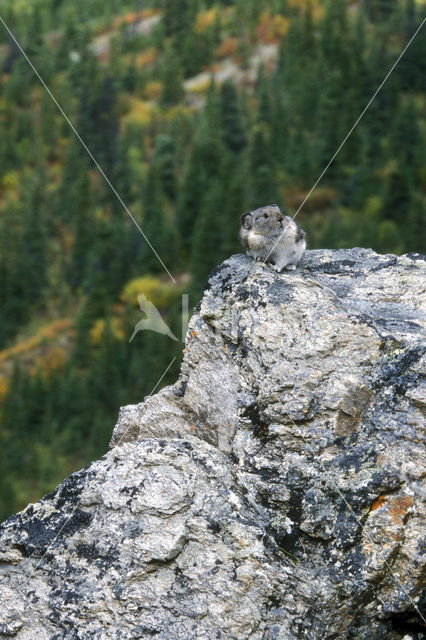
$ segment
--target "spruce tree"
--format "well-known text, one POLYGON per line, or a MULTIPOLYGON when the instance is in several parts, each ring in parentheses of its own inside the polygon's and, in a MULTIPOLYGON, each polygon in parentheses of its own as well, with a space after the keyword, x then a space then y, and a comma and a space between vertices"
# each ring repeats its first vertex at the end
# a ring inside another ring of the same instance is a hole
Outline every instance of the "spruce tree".
POLYGON ((26 300, 33 304, 41 294, 46 282, 47 260, 47 235, 49 230, 47 227, 46 218, 44 214, 43 189, 43 184, 37 175, 33 183, 28 189, 28 197, 24 200, 25 214, 25 218, 23 240, 23 245, 25 252, 22 257, 25 267, 26 276, 25 280, 27 292, 26 300))
POLYGON ((218 180, 212 182, 209 190, 205 193, 200 203, 200 211, 194 227, 191 256, 191 272, 192 276, 191 287, 191 292, 195 299, 200 295, 205 285, 207 276, 213 267, 218 264, 220 255, 222 251, 221 240, 223 243, 222 228, 222 220, 220 214, 223 204, 223 198, 221 186, 218 180))
MULTIPOLYGON (((334 70, 329 72, 322 92, 319 101, 316 123, 314 153, 315 165, 321 171, 325 168, 335 153, 343 138, 342 129, 340 122, 341 118, 342 82, 342 73, 337 67, 334 70)), ((340 161, 338 156, 328 170, 328 179, 336 176, 336 164, 340 161)))
POLYGON ((402 103, 399 107, 394 121, 390 137, 390 147, 389 149, 391 157, 395 158, 401 168, 403 167, 411 172, 413 177, 420 164, 422 136, 419 125, 417 113, 414 102, 411 98, 402 103))
POLYGON ((177 207, 177 222, 183 248, 187 250, 191 245, 191 240, 194 227, 199 214, 201 201, 203 197, 220 173, 224 151, 221 136, 220 106, 214 86, 212 86, 209 92, 206 105, 184 173, 184 179, 177 207))
POLYGON ((269 204, 275 203, 280 204, 281 200, 276 184, 275 173, 272 156, 270 152, 270 134, 269 129, 265 123, 256 124, 250 151, 250 193, 249 197, 250 207, 255 208, 269 204))
POLYGON ((75 178, 75 198, 71 215, 73 237, 70 261, 68 273, 68 280, 73 290, 77 290, 82 285, 87 274, 87 267, 89 254, 92 243, 93 226, 94 222, 93 217, 90 183, 87 165, 83 162, 80 166, 79 173, 75 178))
MULTIPOLYGON (((423 28, 414 39, 401 60, 396 70, 402 89, 408 91, 424 91, 424 79, 426 76, 426 45, 423 28)), ((414 35, 417 29, 426 17, 426 7, 424 3, 416 4, 415 0, 406 0, 401 23, 403 40, 406 45, 414 35)))
MULTIPOLYGON (((156 251, 168 268, 173 268, 176 262, 179 246, 174 220, 170 212, 166 208, 159 175, 158 169, 154 162, 151 162, 148 172, 143 192, 143 219, 142 230, 156 251)), ((144 238, 141 238, 139 255, 137 265, 144 272, 163 273, 164 269, 157 257, 144 238)))
POLYGON ((178 55, 172 46, 167 46, 162 67, 162 77, 163 89, 160 99, 160 103, 164 106, 168 107, 176 104, 182 99, 184 94, 183 79, 183 74, 178 55))
POLYGON ((242 251, 239 239, 240 217, 249 207, 247 188, 248 183, 247 168, 247 163, 245 158, 241 158, 235 167, 234 155, 227 153, 224 157, 221 173, 221 182, 222 202, 218 214, 220 229, 220 243, 217 261, 222 260, 234 253, 242 251))
POLYGON ((347 37, 348 33, 347 16, 347 8, 345 0, 327 0, 325 7, 324 15, 321 27, 321 46, 323 54, 328 64, 334 69, 339 68, 344 70, 349 61, 350 53, 347 47, 347 37))
POLYGON ((222 139, 226 147, 234 153, 238 154, 244 149, 247 143, 244 124, 241 111, 239 104, 239 99, 237 91, 233 82, 229 80, 222 84, 220 95, 221 127, 222 139))
POLYGON ((157 138, 155 151, 153 161, 157 170, 160 183, 160 188, 165 195, 171 200, 175 198, 177 190, 177 185, 175 159, 175 146, 173 138, 168 135, 162 135, 157 138))

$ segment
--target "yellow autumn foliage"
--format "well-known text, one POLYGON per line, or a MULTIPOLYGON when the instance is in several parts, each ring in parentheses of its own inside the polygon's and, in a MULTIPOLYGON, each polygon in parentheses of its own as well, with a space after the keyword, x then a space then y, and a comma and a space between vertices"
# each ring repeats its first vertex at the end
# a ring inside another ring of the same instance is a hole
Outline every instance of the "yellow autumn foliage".
POLYGON ((262 12, 257 30, 256 29, 258 37, 264 42, 270 43, 282 39, 287 32, 290 24, 290 20, 279 14, 272 16, 267 12, 262 12))
POLYGON ((46 352, 33 360, 30 371, 34 373, 40 370, 44 376, 48 377, 52 371, 54 371, 61 367, 65 361, 67 353, 63 347, 57 346, 52 347, 46 346, 46 352))
POLYGON ((8 391, 9 386, 8 381, 4 377, 0 378, 0 403, 2 403, 8 391))
POLYGON ((184 104, 177 104, 167 109, 163 110, 162 115, 165 121, 172 121, 181 117, 185 118, 191 112, 191 108, 184 104))
MULTIPOLYGON (((90 332, 90 336, 92 343, 96 345, 99 344, 106 326, 106 321, 103 319, 98 319, 94 324, 90 332)), ((122 340, 125 336, 121 323, 119 318, 112 318, 109 322, 109 327, 111 332, 117 339, 122 340)))
POLYGON ((152 116, 152 106, 149 102, 145 101, 135 98, 130 101, 130 109, 128 113, 123 117, 124 126, 129 125, 141 125, 146 126, 151 122, 152 116))
POLYGON ((221 42, 217 49, 216 54, 216 58, 223 59, 229 57, 235 54, 238 48, 239 42, 238 38, 234 37, 235 36, 230 36, 221 42))
POLYGON ((134 59, 134 63, 137 68, 141 68, 153 64, 156 58, 157 54, 157 49, 154 47, 150 47, 137 55, 134 59))
POLYGON ((121 300, 131 304, 138 308, 138 295, 143 293, 150 302, 160 309, 170 305, 174 302, 180 293, 176 286, 172 283, 165 282, 160 279, 153 276, 145 276, 131 280, 128 282, 120 296, 121 300))
POLYGON ((119 28, 123 25, 131 25, 137 23, 150 17, 159 12, 155 9, 151 8, 147 8, 139 11, 128 12, 122 16, 119 16, 113 20, 111 24, 111 28, 115 30, 119 28))
POLYGON ((155 100, 159 98, 161 94, 163 87, 162 83, 158 81, 152 81, 147 83, 144 89, 144 97, 148 100, 155 100))
POLYGON ((71 320, 67 319, 60 319, 42 327, 36 334, 25 340, 19 342, 14 346, 0 352, 0 364, 2 364, 5 360, 19 355, 23 355, 41 345, 45 341, 50 341, 56 339, 62 333, 67 333, 68 336, 71 325, 71 320))
POLYGON ((3 191, 9 191, 16 190, 19 186, 19 175, 17 171, 9 171, 3 175, 0 184, 0 189, 3 191))
POLYGON ((310 7, 311 8, 313 17, 316 18, 320 17, 323 13, 324 5, 320 3, 320 0, 288 0, 288 7, 291 9, 297 9, 305 11, 310 7))
POLYGON ((197 82, 193 82, 188 89, 191 93, 202 94, 206 93, 206 92, 211 85, 211 78, 209 77, 201 79, 197 82))
POLYGON ((196 20, 195 27, 195 31, 198 33, 202 33, 206 29, 213 25, 216 19, 217 11, 217 7, 212 8, 198 13, 196 20))

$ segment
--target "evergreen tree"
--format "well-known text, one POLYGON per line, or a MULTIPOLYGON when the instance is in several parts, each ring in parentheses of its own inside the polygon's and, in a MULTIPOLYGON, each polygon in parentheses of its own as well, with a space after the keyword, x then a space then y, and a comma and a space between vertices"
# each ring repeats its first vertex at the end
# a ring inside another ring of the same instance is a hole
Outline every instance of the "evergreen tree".
POLYGON ((192 29, 194 20, 198 9, 198 0, 162 0, 163 19, 166 35, 173 38, 174 43, 177 49, 181 51, 188 34, 192 29))
POLYGON ((270 135, 266 124, 262 123, 256 126, 250 152, 250 183, 251 187, 250 194, 250 208, 255 208, 274 203, 280 204, 281 199, 278 192, 276 182, 272 157, 270 150, 270 135))
POLYGON ((47 258, 47 236, 46 238, 47 227, 43 213, 42 183, 37 176, 35 180, 28 190, 28 196, 25 200, 24 206, 25 210, 25 217, 23 239, 22 241, 25 252, 22 257, 25 267, 25 282, 27 291, 26 300, 35 302, 40 295, 46 282, 47 258))
POLYGON ((73 210, 71 215, 73 234, 73 242, 68 276, 68 280, 73 290, 77 290, 82 285, 86 275, 89 254, 92 242, 93 226, 92 204, 91 199, 90 184, 87 166, 83 162, 75 179, 76 188, 75 191, 75 199, 73 203, 73 210))
MULTIPOLYGON (((162 193, 159 172, 154 162, 152 162, 149 169, 143 194, 143 232, 163 261, 172 268, 176 261, 178 250, 178 240, 173 219, 167 213, 162 193)), ((141 239, 140 250, 138 264, 144 272, 162 273, 164 268, 145 239, 141 239)))
POLYGON ((342 190, 341 200, 344 206, 351 208, 355 211, 360 211, 364 206, 367 199, 375 192, 379 191, 380 185, 377 177, 374 172, 374 168, 369 157, 369 149, 367 136, 364 132, 364 135, 359 134, 361 138, 359 160, 355 168, 350 176, 346 181, 342 190))
POLYGON ((258 105, 257 118, 258 122, 263 122, 267 125, 271 124, 272 116, 272 109, 270 91, 270 84, 266 78, 264 70, 262 65, 260 65, 257 78, 256 87, 256 92, 258 99, 258 105))
POLYGON ((392 171, 387 179, 384 196, 383 207, 383 213, 386 218, 393 220, 402 225, 405 224, 409 214, 413 200, 414 193, 413 186, 413 177, 408 167, 403 166, 392 171))
POLYGON ((220 95, 221 123, 222 139, 226 147, 231 151, 235 153, 239 153, 245 148, 247 141, 244 129, 244 125, 241 110, 239 104, 239 98, 234 83, 230 81, 227 81, 222 85, 220 95))
POLYGON ((219 214, 222 207, 222 190, 218 180, 215 180, 211 185, 209 191, 205 193, 200 203, 200 210, 199 215, 195 223, 192 246, 191 257, 191 271, 192 275, 191 288, 191 293, 195 300, 199 297, 205 285, 207 276, 210 271, 219 261, 219 257, 222 252, 223 240, 221 218, 219 214))
MULTIPOLYGON (((425 253, 424 229, 425 223, 425 202, 420 192, 416 192, 413 196, 404 226, 404 240, 405 242, 402 248, 402 251, 416 251, 421 253, 425 253)), ((400 237, 400 229, 398 226, 398 233, 400 237)))
POLYGON ((108 312, 110 304, 114 301, 121 290, 130 271, 130 253, 126 244, 127 238, 126 228, 127 220, 121 215, 108 216, 105 212, 100 213, 100 218, 93 221, 93 226, 91 236, 91 246, 87 256, 87 265, 83 285, 83 289, 89 298, 91 313, 91 317, 101 317, 108 312))
POLYGON ((175 198, 177 191, 177 185, 175 159, 175 147, 173 138, 168 135, 162 135, 157 138, 155 152, 153 161, 157 170, 160 183, 160 188, 170 200, 175 198))
MULTIPOLYGON (((121 385, 121 381, 125 368, 123 360, 123 351, 120 343, 112 332, 110 319, 107 316, 104 328, 94 361, 91 366, 91 376, 90 384, 93 394, 93 405, 101 407, 106 416, 113 415, 118 409, 120 405, 121 385)), ((105 442, 110 433, 111 425, 107 422, 104 426, 102 441, 105 442)))
POLYGON ((384 20, 388 20, 392 14, 397 8, 398 3, 397 0, 363 0, 363 5, 368 14, 369 18, 375 21, 384 20))
POLYGON ((348 32, 346 0, 327 0, 324 13, 323 21, 321 27, 321 47, 327 63, 333 69, 339 68, 345 69, 349 60, 349 52, 347 48, 347 38, 348 32))
POLYGON ((400 167, 406 169, 414 176, 420 164, 421 152, 422 135, 419 127, 417 113, 413 100, 408 100, 399 107, 392 129, 390 139, 390 155, 397 160, 400 167))
MULTIPOLYGON (((109 76, 105 76, 102 80, 96 105, 96 113, 93 125, 98 128, 99 134, 96 149, 98 162, 106 174, 111 179, 115 177, 115 172, 117 156, 117 139, 119 127, 117 113, 117 97, 114 80, 109 76)), ((109 187, 107 187, 107 194, 111 194, 109 187)), ((115 201, 115 196, 111 196, 115 201)))
MULTIPOLYGON (((22 324, 28 321, 28 312, 33 306, 34 302, 30 290, 27 285, 27 270, 30 264, 26 262, 26 248, 24 242, 24 230, 19 223, 25 213, 22 204, 11 203, 0 218, 0 312, 0 346, 5 346, 7 342, 18 330, 22 324)), ((35 267, 31 263, 31 268, 35 267)))
MULTIPOLYGON (((314 157, 316 166, 322 171, 327 165, 335 153, 340 144, 343 139, 342 130, 340 126, 340 121, 342 93, 341 89, 342 85, 342 75, 339 69, 336 68, 333 72, 329 72, 324 88, 319 100, 315 137, 314 157)), ((336 176, 336 164, 339 160, 338 156, 328 170, 328 178, 336 176)))
POLYGON ((218 213, 219 223, 221 231, 218 259, 222 260, 237 252, 241 252, 241 246, 239 240, 240 217, 249 207, 247 188, 248 181, 246 161, 242 158, 237 166, 234 165, 234 156, 228 153, 224 158, 221 173, 221 179, 222 203, 218 213))
MULTIPOLYGON (((90 332, 93 322, 96 317, 91 311, 90 300, 86 297, 83 301, 76 315, 75 322, 75 335, 74 346, 70 360, 70 364, 73 369, 78 369, 87 367, 90 362, 92 356, 90 338, 90 332)), ((68 376, 72 377, 72 372, 70 371, 68 376)))
POLYGON ((202 199, 220 173, 224 151, 221 140, 220 131, 220 107, 215 89, 211 86, 202 120, 199 125, 195 140, 185 170, 183 183, 177 206, 177 222, 183 248, 189 250, 194 227, 199 214, 202 199))
MULTIPOLYGON (((424 34, 421 30, 417 35, 412 42, 395 70, 397 74, 402 89, 408 91, 424 91, 424 79, 426 75, 426 44, 424 34)), ((409 42, 422 22, 426 17, 426 7, 424 3, 417 6, 415 0, 406 0, 404 7, 404 12, 400 24, 402 28, 405 45, 409 42)))
POLYGON ((183 72, 176 52, 170 45, 166 50, 163 65, 163 71, 162 76, 163 88, 160 103, 165 106, 172 106, 178 103, 182 98, 184 94, 183 81, 183 72))

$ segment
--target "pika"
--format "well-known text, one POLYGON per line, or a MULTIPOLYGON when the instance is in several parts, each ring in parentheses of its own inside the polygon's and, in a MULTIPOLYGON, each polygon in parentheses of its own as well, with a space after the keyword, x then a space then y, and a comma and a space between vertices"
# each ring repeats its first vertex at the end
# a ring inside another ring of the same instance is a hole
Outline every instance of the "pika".
POLYGON ((247 255, 259 260, 267 261, 275 271, 280 272, 287 267, 294 269, 303 256, 306 249, 306 233, 288 216, 284 216, 276 204, 272 204, 243 214, 241 218, 240 240, 246 251, 247 255))

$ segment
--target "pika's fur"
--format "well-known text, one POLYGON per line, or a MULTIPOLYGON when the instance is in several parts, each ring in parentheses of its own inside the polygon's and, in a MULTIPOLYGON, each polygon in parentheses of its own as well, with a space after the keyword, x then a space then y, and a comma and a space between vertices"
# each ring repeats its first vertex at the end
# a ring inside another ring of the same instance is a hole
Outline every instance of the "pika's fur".
POLYGON ((240 241, 246 249, 246 254, 258 260, 266 260, 275 271, 280 272, 287 267, 294 269, 303 256, 306 248, 306 233, 288 216, 284 216, 277 205, 273 204, 243 214, 241 218, 240 241))

